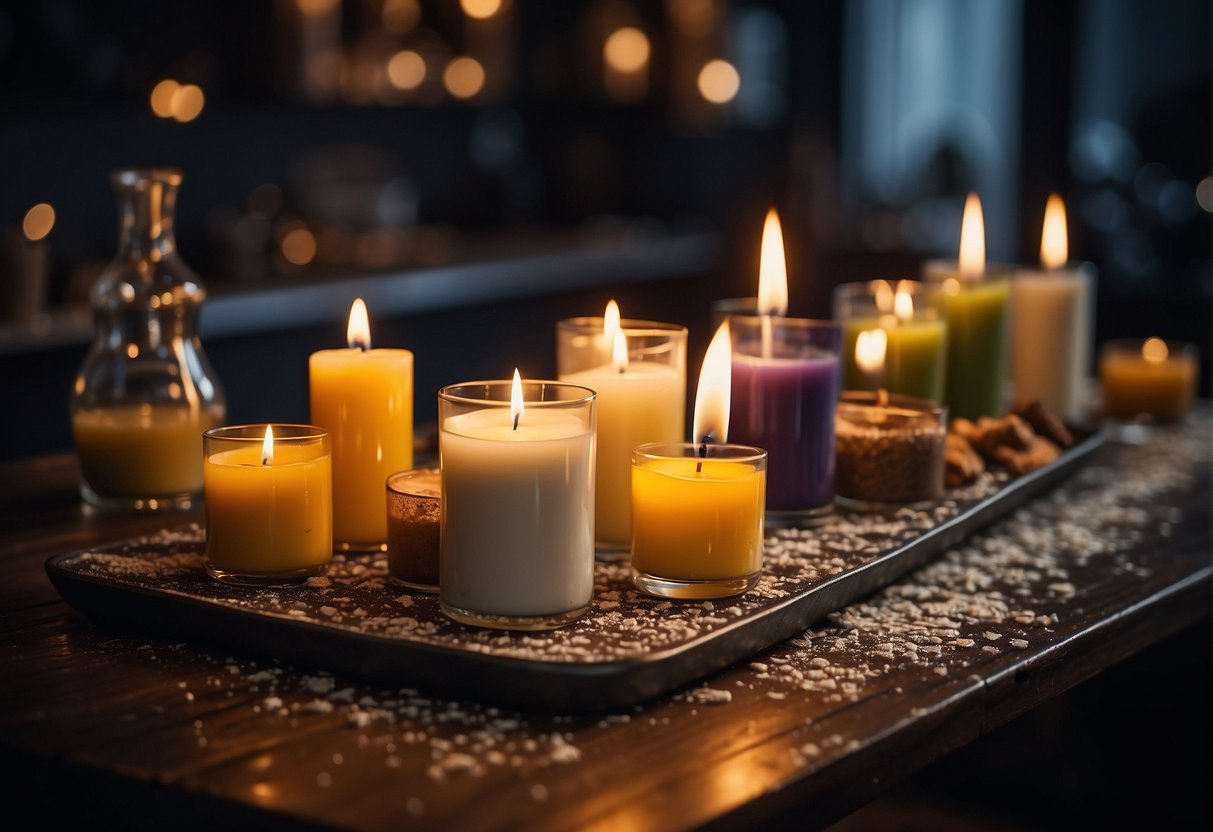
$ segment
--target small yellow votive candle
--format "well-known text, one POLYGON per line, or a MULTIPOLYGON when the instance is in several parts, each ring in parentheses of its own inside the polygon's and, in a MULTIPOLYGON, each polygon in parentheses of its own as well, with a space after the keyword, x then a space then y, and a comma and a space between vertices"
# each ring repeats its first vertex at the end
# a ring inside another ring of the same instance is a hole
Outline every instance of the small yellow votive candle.
POLYGON ((322 429, 305 425, 244 425, 211 429, 203 435, 207 571, 218 580, 237 584, 274 585, 299 582, 324 572, 332 558, 332 471, 328 434, 322 429))
POLYGON ((1131 420, 1144 416, 1159 422, 1173 422, 1183 419, 1191 408, 1195 395, 1198 365, 1196 349, 1193 345, 1150 338, 1144 341, 1127 339, 1108 342, 1100 351, 1099 374, 1104 396, 1104 415, 1117 419, 1131 420))

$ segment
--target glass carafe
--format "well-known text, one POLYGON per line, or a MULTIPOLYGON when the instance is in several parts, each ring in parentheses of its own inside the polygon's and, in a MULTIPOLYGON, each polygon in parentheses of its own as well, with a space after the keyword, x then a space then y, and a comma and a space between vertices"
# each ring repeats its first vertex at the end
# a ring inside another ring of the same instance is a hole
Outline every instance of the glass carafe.
POLYGON ((149 510, 189 507, 202 490, 202 433, 223 422, 226 412, 224 393, 203 352, 197 332, 198 313, 206 293, 193 271, 178 257, 173 222, 176 194, 182 178, 179 170, 162 168, 122 169, 111 174, 122 218, 118 254, 99 276, 91 294, 95 331, 93 342, 74 384, 71 403, 73 433, 82 468, 81 493, 88 504, 149 510))

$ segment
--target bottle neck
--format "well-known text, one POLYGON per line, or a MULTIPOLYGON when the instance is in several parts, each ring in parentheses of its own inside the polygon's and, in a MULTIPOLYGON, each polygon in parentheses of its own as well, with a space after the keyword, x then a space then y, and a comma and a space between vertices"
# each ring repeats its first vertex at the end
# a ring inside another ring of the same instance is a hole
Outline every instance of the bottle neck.
POLYGON ((175 184, 148 178, 139 178, 132 182, 119 185, 117 190, 121 220, 118 259, 137 259, 148 258, 159 260, 175 252, 174 217, 177 188, 175 184))

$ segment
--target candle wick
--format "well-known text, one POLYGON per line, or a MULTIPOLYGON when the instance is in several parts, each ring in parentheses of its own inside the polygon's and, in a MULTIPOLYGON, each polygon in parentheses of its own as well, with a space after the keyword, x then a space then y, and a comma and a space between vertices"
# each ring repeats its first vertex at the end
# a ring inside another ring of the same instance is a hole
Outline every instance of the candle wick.
MULTIPOLYGON (((701 460, 707 456, 707 445, 711 439, 711 435, 705 435, 702 439, 698 451, 698 455, 701 460)), ((702 461, 699 461, 696 467, 696 474, 702 473, 702 461)))
POLYGON ((518 427, 521 414, 519 413, 514 415, 513 420, 513 430, 517 431, 518 427))
POLYGON ((622 366, 618 366, 618 374, 623 375, 626 371, 626 367, 622 366))

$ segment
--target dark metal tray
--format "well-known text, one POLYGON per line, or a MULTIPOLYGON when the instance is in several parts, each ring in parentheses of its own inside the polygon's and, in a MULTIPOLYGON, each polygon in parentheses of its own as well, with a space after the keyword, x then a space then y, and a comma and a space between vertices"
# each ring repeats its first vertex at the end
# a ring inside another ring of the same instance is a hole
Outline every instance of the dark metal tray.
POLYGON ((762 583, 744 596, 710 602, 671 602, 640 595, 632 589, 627 564, 597 564, 593 610, 573 625, 547 633, 510 633, 469 628, 450 621, 439 611, 436 596, 406 592, 387 581, 383 556, 336 557, 327 577, 293 588, 248 589, 216 583, 205 573, 203 533, 197 526, 51 557, 45 565, 52 582, 67 603, 87 614, 270 657, 312 669, 354 674, 395 686, 404 685, 532 710, 603 710, 623 707, 666 693, 800 633, 821 617, 886 585, 1066 478, 1102 444, 1102 434, 1086 434, 1056 462, 1015 479, 989 473, 928 511, 899 510, 885 514, 840 514, 818 529, 782 529, 768 533, 762 583))

